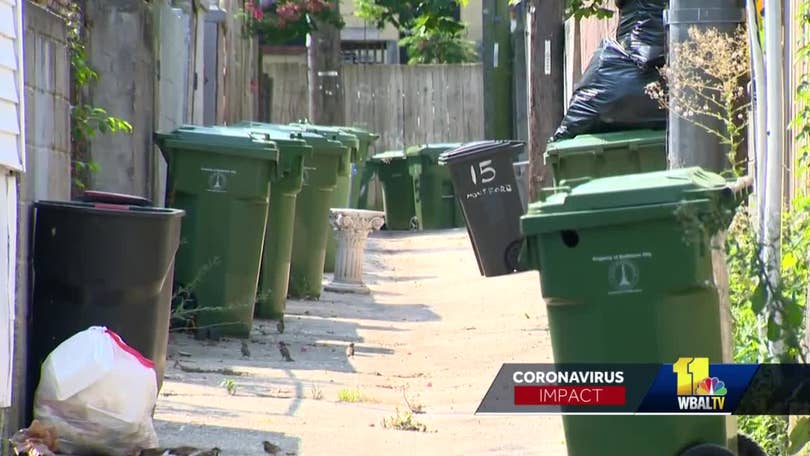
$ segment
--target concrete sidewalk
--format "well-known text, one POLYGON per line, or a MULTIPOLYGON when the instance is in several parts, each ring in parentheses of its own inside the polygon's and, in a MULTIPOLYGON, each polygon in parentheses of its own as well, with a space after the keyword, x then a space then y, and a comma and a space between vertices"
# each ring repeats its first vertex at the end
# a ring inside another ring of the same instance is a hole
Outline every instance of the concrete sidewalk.
POLYGON ((498 454, 565 455, 564 439, 560 417, 515 416, 480 417, 473 414, 503 362, 551 362, 552 352, 536 271, 490 279, 480 277, 465 229, 423 233, 378 233, 368 242, 365 279, 372 292, 371 296, 325 293, 319 301, 288 301, 285 333, 279 335, 273 321, 257 321, 249 344, 251 358, 241 357, 239 340, 224 340, 216 343, 202 342, 181 334, 172 335, 166 380, 159 399, 155 419, 162 446, 220 447, 224 456, 264 455, 261 442, 265 439, 283 448, 279 454, 327 455, 498 454), (425 433, 384 428, 382 421, 408 409, 405 397, 412 407, 423 406, 424 412, 413 417, 427 428, 425 433), (289 344, 294 362, 282 362, 276 344, 280 339, 289 344), (344 347, 354 341, 357 356, 347 359, 344 347), (231 379, 236 392, 231 396, 221 382, 231 379), (341 393, 356 402, 338 401, 341 393))

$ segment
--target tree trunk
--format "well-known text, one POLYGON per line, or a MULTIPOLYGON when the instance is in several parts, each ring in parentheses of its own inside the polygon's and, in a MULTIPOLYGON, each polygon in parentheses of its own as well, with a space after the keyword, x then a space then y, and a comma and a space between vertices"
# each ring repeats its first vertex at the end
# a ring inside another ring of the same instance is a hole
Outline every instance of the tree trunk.
POLYGON ((529 194, 532 201, 538 198, 540 189, 551 185, 550 169, 544 164, 544 156, 547 142, 563 118, 564 74, 564 1, 550 1, 532 0, 529 6, 530 37, 529 126, 529 151, 530 171, 529 194))
MULTIPOLYGON (((330 24, 318 23, 317 29, 310 34, 308 46, 309 88, 309 120, 314 123, 328 125, 345 125, 345 97, 342 79, 342 63, 340 30, 330 24)), ((339 10, 339 2, 333 1, 334 7, 339 10)))

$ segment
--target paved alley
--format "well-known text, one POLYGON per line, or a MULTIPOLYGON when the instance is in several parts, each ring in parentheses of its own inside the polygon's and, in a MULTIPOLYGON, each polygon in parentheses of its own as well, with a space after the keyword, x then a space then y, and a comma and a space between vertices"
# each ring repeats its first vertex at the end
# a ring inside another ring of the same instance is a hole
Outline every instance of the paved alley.
POLYGON ((551 362, 552 354, 544 308, 541 304, 536 271, 490 279, 480 277, 465 229, 436 232, 412 233, 377 232, 367 244, 365 280, 372 292, 371 296, 325 293, 319 301, 288 301, 285 332, 279 335, 274 321, 256 321, 249 345, 250 357, 241 356, 239 339, 205 342, 180 333, 171 335, 166 378, 154 417, 162 446, 220 447, 223 455, 263 455, 262 441, 267 440, 282 448, 278 454, 315 455, 510 454, 565 455, 561 418, 554 416, 474 416, 475 410, 503 362, 551 362), (410 408, 424 412, 412 415, 416 426, 424 425, 424 432, 385 428, 384 421, 404 414, 410 408), (276 345, 280 339, 289 344, 293 362, 283 362, 276 345), (356 356, 347 359, 345 348, 354 341, 356 356))

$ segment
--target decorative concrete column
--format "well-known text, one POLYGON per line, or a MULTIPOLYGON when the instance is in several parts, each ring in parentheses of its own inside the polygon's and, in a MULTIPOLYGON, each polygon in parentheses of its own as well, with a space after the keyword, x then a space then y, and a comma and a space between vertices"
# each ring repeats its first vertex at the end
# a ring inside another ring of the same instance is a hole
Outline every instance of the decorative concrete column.
POLYGON ((368 294, 369 290, 362 281, 364 257, 364 247, 369 234, 381 228, 386 220, 384 212, 364 210, 337 208, 331 208, 330 213, 330 222, 335 232, 336 244, 336 249, 334 275, 332 281, 325 284, 324 288, 329 291, 368 294))

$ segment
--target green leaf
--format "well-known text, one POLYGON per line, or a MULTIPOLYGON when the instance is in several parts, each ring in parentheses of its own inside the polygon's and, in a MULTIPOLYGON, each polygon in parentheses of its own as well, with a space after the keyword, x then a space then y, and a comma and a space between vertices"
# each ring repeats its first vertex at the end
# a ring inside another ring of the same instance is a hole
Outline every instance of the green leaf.
POLYGON ((800 328, 804 320, 804 309, 795 302, 791 302, 786 305, 784 310, 785 322, 792 328, 800 328))
POLYGON ((781 327, 774 321, 771 316, 768 321, 767 328, 767 336, 768 340, 772 341, 776 341, 780 339, 782 331, 781 327))
POLYGON ((760 281, 750 299, 751 303, 751 308, 755 314, 760 314, 765 307, 767 299, 767 295, 765 283, 764 279, 760 277, 760 281))
POLYGON ((782 270, 788 270, 793 269, 797 265, 798 261, 797 257, 791 252, 784 252, 782 258, 782 270))
POLYGON ((789 441, 788 454, 792 455, 796 454, 803 449, 806 444, 810 441, 810 417, 803 416, 796 419, 794 426, 789 435, 789 441))

